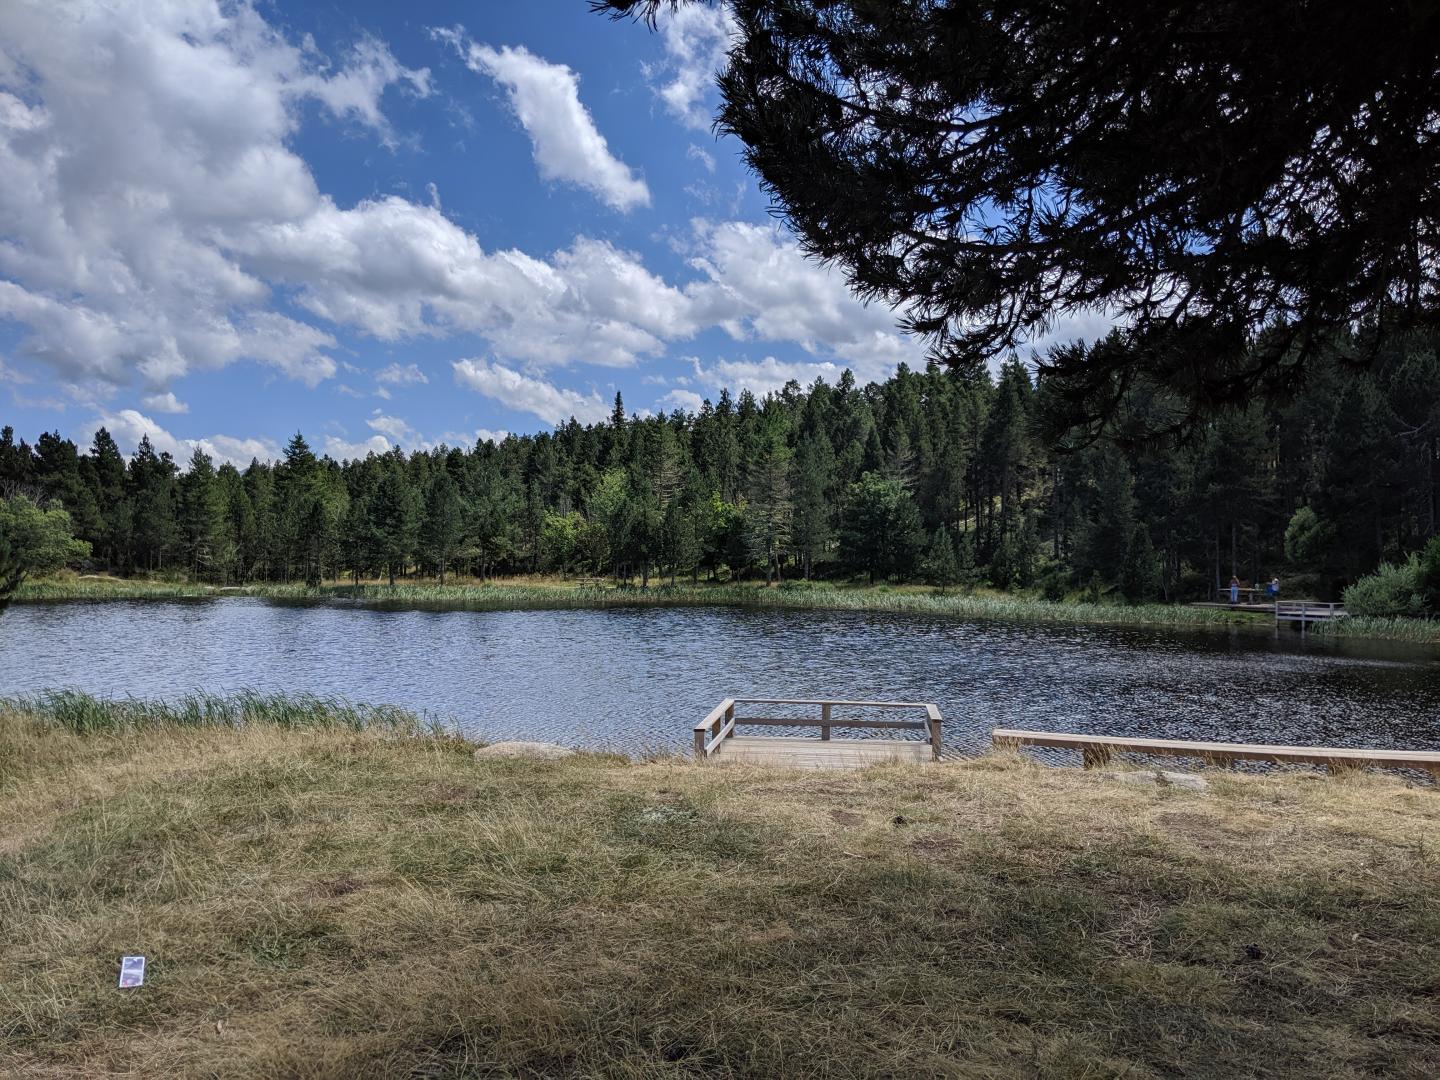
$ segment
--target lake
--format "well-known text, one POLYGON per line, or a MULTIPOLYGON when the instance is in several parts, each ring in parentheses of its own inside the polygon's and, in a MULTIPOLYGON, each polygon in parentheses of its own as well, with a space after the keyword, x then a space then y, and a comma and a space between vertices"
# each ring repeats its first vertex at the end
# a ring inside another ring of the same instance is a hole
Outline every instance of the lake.
POLYGON ((1057 627, 868 613, 700 608, 482 612, 387 610, 347 603, 293 604, 250 598, 14 605, 0 620, 0 695, 73 687, 104 696, 173 696, 191 689, 300 691, 402 705, 455 722, 467 734, 489 740, 524 738, 629 752, 689 748, 691 726, 724 696, 832 697, 935 701, 944 713, 947 745, 962 753, 981 751, 995 726, 1193 739, 1440 749, 1440 668, 1432 652, 1385 645, 1317 643, 1294 632, 1182 631, 1155 628, 1057 627))

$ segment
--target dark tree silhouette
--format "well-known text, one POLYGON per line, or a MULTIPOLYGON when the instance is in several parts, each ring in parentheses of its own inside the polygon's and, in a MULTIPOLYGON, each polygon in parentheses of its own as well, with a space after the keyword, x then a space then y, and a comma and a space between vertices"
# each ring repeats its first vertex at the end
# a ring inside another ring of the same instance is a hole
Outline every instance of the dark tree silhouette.
POLYGON ((19 550, 11 545, 4 536, 0 536, 0 612, 6 610, 11 598, 23 580, 24 576, 19 550))
MULTIPOLYGON (((974 363, 1007 352, 1066 313, 1107 311, 1128 331, 1120 348, 1058 351, 1043 362, 1080 419, 1108 415, 1134 381, 1151 378, 1179 391, 1188 407, 1177 426, 1198 410, 1292 389, 1315 352, 1333 340, 1380 342, 1383 333, 1339 339, 1334 331, 1361 323, 1385 331, 1437 318, 1437 217, 1440 201, 1440 5, 1393 0, 1362 4, 1309 0, 1179 2, 1172 0, 733 0, 739 36, 719 82, 723 100, 717 126, 740 137, 748 161, 810 253, 839 263, 860 293, 900 304, 910 327, 932 339, 937 355, 954 364, 974 363)), ((648 20, 686 0, 597 0, 596 10, 648 20)))

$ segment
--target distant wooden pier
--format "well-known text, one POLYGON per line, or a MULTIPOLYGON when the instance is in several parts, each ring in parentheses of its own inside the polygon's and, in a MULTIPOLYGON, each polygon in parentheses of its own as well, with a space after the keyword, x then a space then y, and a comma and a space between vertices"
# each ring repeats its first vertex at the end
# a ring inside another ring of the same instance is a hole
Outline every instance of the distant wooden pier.
POLYGON ((697 762, 716 759, 801 768, 855 768, 886 761, 925 762, 941 759, 941 713, 933 703, 804 699, 726 698, 694 727, 694 749, 697 762), (923 731, 926 739, 831 739, 835 728, 923 731), (817 715, 784 717, 740 715, 740 706, 814 706, 817 715), (736 729, 743 726, 766 727, 818 727, 818 737, 736 735, 736 729), (849 715, 850 711, 859 709, 922 713, 910 719, 881 720, 849 715))

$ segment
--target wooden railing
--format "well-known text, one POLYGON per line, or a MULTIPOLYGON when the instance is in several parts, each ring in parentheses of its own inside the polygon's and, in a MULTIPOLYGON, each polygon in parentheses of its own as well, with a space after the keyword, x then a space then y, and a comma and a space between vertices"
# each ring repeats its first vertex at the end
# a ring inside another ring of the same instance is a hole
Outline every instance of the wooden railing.
POLYGON ((1283 763, 1322 765, 1334 770, 1365 765, 1402 769, 1421 769, 1440 774, 1440 752, 1428 751, 1294 746, 1158 739, 1141 737, 1117 737, 997 728, 992 731, 992 745, 997 749, 1016 748, 1023 745, 1079 750, 1086 768, 1105 764, 1116 752, 1195 757, 1212 764, 1231 763, 1238 760, 1253 760, 1283 763))
POLYGON ((1298 601, 1277 601, 1275 605, 1276 621, 1299 621, 1302 625, 1306 622, 1328 620, 1342 617, 1346 614, 1342 604, 1334 603, 1326 603, 1315 601, 1302 600, 1298 601))
POLYGON ((832 728, 908 729, 925 731, 935 759, 940 759, 942 747, 941 732, 942 716, 934 704, 910 702, 788 699, 726 698, 694 727, 694 746, 696 760, 703 760, 719 749, 725 739, 733 737, 737 726, 802 727, 820 727, 820 741, 830 741, 832 728), (736 705, 797 705, 820 706, 819 717, 783 717, 737 716, 736 705), (876 720, 835 715, 835 709, 857 709, 924 710, 924 720, 876 720))

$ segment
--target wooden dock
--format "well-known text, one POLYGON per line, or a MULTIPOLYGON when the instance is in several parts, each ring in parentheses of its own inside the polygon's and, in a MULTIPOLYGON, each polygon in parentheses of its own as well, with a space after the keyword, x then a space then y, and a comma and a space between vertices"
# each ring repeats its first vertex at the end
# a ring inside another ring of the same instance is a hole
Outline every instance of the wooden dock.
POLYGON ((1276 601, 1274 608, 1276 623, 1287 622, 1298 623, 1303 630, 1310 624, 1315 623, 1328 622, 1345 617, 1346 613, 1342 604, 1302 600, 1300 601, 1276 601))
POLYGON ((852 769, 887 761, 926 762, 941 759, 941 715, 935 704, 910 702, 792 699, 726 698, 693 728, 696 761, 719 760, 810 769, 852 769), (925 733, 926 739, 831 739, 834 728, 897 730, 918 730, 925 733), (736 707, 759 705, 817 707, 819 715, 782 717, 739 715, 736 707), (819 737, 736 735, 736 729, 743 726, 766 727, 817 727, 819 737), (886 720, 847 715, 856 710, 923 712, 923 718, 886 720))
POLYGON ((1274 604, 1266 602, 1243 602, 1231 605, 1228 601, 1221 602, 1207 601, 1192 601, 1188 606, 1195 608, 1233 611, 1253 614, 1270 615, 1274 614, 1274 604))
POLYGON ((1266 615, 1273 615, 1277 624, 1289 622, 1304 629, 1313 623, 1326 622, 1345 617, 1346 612, 1342 604, 1307 600, 1261 602, 1251 601, 1232 604, 1227 601, 1197 601, 1189 603, 1191 607, 1266 615))
POLYGON ((1292 746, 1104 736, 997 728, 992 731, 992 745, 996 748, 1014 748, 1024 745, 1079 750, 1086 768, 1105 764, 1117 753, 1127 752, 1154 755, 1194 757, 1211 764, 1228 764, 1241 760, 1256 760, 1274 763, 1321 765, 1333 771, 1364 766, 1427 770, 1440 777, 1440 752, 1431 751, 1292 746))

